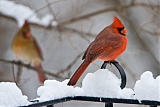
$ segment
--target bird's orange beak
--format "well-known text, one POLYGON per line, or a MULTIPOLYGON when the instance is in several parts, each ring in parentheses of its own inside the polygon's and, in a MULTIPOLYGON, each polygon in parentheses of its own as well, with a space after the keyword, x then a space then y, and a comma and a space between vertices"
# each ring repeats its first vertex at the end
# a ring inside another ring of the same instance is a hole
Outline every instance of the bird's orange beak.
POLYGON ((121 32, 122 34, 126 34, 128 32, 126 28, 124 28, 121 32))
POLYGON ((28 31, 28 33, 26 33, 26 37, 29 38, 31 37, 31 35, 28 31))

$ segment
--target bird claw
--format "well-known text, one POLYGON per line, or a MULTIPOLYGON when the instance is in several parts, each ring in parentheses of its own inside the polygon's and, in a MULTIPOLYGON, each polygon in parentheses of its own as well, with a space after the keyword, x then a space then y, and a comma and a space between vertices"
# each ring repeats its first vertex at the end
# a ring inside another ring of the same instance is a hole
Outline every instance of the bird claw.
POLYGON ((111 64, 110 65, 115 63, 119 63, 115 60, 111 60, 113 61, 104 61, 104 62, 101 67, 101 69, 105 69, 107 65, 107 64, 111 64))
POLYGON ((110 65, 115 63, 119 63, 115 60, 111 60, 113 61, 108 61, 106 62, 110 64, 110 65))

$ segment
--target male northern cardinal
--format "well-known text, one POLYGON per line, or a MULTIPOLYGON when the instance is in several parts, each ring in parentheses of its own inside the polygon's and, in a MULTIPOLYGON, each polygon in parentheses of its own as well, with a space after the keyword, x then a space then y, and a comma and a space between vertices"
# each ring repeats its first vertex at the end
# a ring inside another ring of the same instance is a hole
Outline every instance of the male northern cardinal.
MULTIPOLYGON (((34 37, 32 35, 30 29, 29 23, 26 20, 24 24, 17 33, 13 40, 12 44, 12 48, 13 52, 18 59, 22 61, 27 61, 25 62, 33 63, 35 68, 36 68, 40 70, 44 69, 43 68, 41 64, 42 59, 43 61, 42 52, 34 37)), ((46 78, 45 74, 41 73, 38 73, 39 80, 42 84, 46 79, 46 78)))
POLYGON ((82 58, 83 59, 84 59, 83 63, 82 63, 72 77, 68 83, 68 85, 74 85, 76 84, 78 80, 86 69, 91 63, 97 59, 103 60, 106 61, 114 61, 119 55, 125 51, 128 42, 127 35, 126 37, 127 30, 123 25, 121 21, 116 17, 114 17, 114 19, 113 23, 102 30, 97 36, 93 42, 89 45, 82 58))

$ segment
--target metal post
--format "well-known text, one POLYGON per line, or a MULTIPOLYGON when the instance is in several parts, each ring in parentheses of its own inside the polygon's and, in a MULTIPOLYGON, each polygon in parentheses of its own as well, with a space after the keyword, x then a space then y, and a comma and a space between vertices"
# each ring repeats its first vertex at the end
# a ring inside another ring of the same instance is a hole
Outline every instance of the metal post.
POLYGON ((155 105, 150 105, 150 107, 158 107, 155 105))
POLYGON ((46 107, 54 107, 54 105, 49 105, 46 107))
POLYGON ((113 103, 107 102, 105 103, 105 107, 113 107, 113 103))

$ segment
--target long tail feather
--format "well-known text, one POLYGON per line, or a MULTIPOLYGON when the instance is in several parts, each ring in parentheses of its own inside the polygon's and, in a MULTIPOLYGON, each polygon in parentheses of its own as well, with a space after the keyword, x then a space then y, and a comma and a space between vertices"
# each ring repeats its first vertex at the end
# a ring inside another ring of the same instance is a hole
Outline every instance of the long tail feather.
MULTIPOLYGON (((41 83, 45 83, 44 82, 47 78, 45 74, 43 73, 37 73, 39 80, 41 83)), ((41 64, 37 65, 34 65, 36 69, 41 70, 43 70, 43 68, 41 64)))
POLYGON ((76 84, 79 79, 86 69, 90 64, 90 62, 88 62, 84 61, 77 70, 74 74, 70 80, 67 85, 72 85, 72 86, 76 84))

